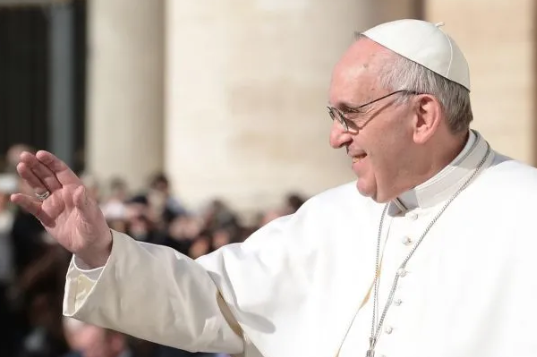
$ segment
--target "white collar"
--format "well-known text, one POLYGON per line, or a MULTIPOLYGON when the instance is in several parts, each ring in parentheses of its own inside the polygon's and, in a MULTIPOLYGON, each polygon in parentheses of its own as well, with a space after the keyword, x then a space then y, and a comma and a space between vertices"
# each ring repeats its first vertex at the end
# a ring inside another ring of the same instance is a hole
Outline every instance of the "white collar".
POLYGON ((477 166, 487 152, 488 144, 477 131, 470 130, 470 134, 467 142, 464 148, 453 161, 437 174, 425 182, 412 189, 405 192, 392 202, 391 213, 399 213, 409 211, 418 208, 429 208, 450 198, 460 187, 477 166))

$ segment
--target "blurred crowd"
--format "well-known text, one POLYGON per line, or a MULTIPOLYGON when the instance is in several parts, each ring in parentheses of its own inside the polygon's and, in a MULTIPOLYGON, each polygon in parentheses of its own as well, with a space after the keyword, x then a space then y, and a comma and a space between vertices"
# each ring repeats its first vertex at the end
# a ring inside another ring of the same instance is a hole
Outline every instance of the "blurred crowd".
MULTIPOLYGON (((155 344, 77 321, 62 316, 62 301, 66 272, 72 256, 54 241, 35 218, 9 202, 9 195, 16 192, 32 193, 16 174, 16 167, 20 153, 24 150, 33 151, 29 146, 15 145, 7 152, 0 179, 0 357, 9 357, 185 357, 189 356, 220 357, 224 355, 193 353, 155 344)), ((269 212, 259 212, 257 221, 250 225, 243 224, 239 216, 222 200, 208 198, 207 206, 199 212, 192 212, 178 198, 173 196, 169 181, 164 173, 157 173, 149 180, 146 190, 131 193, 124 180, 117 178, 107 182, 101 182, 90 174, 81 174, 87 188, 99 203, 111 228, 128 234, 136 240, 168 246, 194 259, 227 244, 244 241, 252 232, 277 217, 295 212, 305 200, 298 194, 290 194, 282 199, 282 205, 269 212)))

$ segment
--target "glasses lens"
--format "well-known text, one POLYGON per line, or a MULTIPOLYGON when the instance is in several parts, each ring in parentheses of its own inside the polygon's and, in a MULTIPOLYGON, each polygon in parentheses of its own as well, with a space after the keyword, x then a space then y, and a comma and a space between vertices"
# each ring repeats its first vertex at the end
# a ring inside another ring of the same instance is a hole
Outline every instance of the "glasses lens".
POLYGON ((346 122, 339 111, 333 108, 330 107, 328 108, 329 114, 332 120, 337 120, 344 129, 346 131, 348 131, 348 127, 346 122))
POLYGON ((330 116, 332 120, 335 120, 336 118, 336 116, 334 112, 333 108, 328 108, 328 111, 330 116))

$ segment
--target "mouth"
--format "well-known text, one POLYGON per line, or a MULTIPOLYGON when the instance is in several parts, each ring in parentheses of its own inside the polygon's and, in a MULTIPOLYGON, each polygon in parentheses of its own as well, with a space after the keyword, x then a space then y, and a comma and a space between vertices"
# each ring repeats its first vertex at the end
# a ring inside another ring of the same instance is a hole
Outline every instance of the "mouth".
POLYGON ((352 158, 352 162, 355 163, 357 163, 364 159, 367 155, 368 154, 364 153, 362 154, 353 156, 352 158))

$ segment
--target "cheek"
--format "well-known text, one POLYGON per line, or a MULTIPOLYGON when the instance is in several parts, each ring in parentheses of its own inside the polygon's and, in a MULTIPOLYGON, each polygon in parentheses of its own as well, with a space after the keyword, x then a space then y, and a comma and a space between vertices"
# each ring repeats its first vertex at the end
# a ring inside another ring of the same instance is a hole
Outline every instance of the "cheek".
POLYGON ((412 132, 407 113, 403 110, 390 113, 386 117, 376 118, 376 122, 371 122, 363 131, 359 133, 355 139, 357 146, 366 150, 370 160, 370 164, 375 174, 393 171, 405 158, 407 143, 412 140, 412 132))
POLYGON ((383 181, 383 179, 390 176, 396 162, 396 158, 394 157, 394 153, 390 153, 389 147, 383 147, 379 145, 374 149, 370 155, 369 159, 370 159, 371 172, 375 177, 377 181, 383 181))
POLYGON ((378 139, 371 144, 371 149, 369 154, 370 158, 370 161, 376 175, 387 175, 392 176, 394 172, 398 172, 398 168, 405 159, 405 139, 403 135, 395 135, 386 130, 384 135, 380 135, 378 139))

